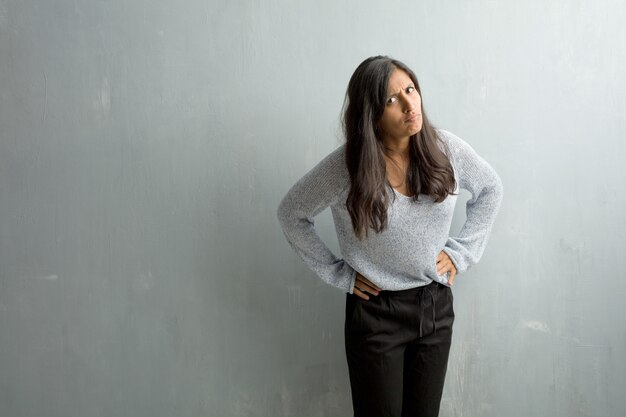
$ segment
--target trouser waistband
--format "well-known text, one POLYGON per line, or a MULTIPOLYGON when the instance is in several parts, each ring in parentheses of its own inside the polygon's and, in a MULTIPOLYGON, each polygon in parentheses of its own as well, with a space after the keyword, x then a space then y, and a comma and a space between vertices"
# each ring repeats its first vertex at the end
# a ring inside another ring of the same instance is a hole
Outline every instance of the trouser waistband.
POLYGON ((422 325, 424 313, 424 304, 425 297, 431 297, 433 332, 436 336, 436 317, 435 310, 436 312, 435 297, 432 291, 437 291, 442 284, 433 280, 431 283, 417 287, 403 290, 398 290, 394 291, 390 290, 386 290, 380 291, 378 296, 407 299, 415 298, 420 306, 419 329, 419 335, 421 338, 423 333, 422 329, 422 325))

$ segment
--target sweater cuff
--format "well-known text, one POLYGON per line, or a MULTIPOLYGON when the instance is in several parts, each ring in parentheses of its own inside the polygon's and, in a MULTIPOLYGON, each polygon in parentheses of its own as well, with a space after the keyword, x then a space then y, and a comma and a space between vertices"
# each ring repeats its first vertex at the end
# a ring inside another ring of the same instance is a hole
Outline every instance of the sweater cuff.
POLYGON ((353 294, 356 278, 356 270, 352 268, 351 277, 349 282, 349 286, 347 289, 347 293, 349 294, 353 294))
POLYGON ((457 270, 456 273, 459 274, 464 272, 468 269, 469 265, 464 261, 463 257, 460 253, 453 249, 448 245, 452 244, 455 245, 459 245, 457 242, 450 238, 449 237, 446 245, 442 250, 447 254, 457 270))

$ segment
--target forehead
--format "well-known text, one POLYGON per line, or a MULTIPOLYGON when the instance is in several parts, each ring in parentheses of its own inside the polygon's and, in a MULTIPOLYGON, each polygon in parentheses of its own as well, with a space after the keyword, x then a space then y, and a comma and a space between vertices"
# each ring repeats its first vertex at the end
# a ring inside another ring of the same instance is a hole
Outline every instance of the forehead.
POLYGON ((401 69, 395 68, 390 75, 388 82, 388 86, 387 88, 389 93, 393 93, 403 89, 406 86, 413 83, 413 82, 407 73, 401 69))

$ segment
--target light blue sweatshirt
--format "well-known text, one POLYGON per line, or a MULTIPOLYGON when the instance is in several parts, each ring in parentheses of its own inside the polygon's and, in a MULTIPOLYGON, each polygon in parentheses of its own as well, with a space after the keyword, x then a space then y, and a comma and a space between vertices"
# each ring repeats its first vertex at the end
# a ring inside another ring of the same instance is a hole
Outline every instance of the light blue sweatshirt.
POLYGON ((438 275, 436 269, 436 259, 441 250, 447 252, 460 275, 479 261, 483 253, 502 201, 503 191, 502 181, 493 168, 466 142, 449 131, 436 129, 437 133, 448 146, 457 183, 456 194, 460 188, 470 191, 472 198, 466 202, 466 220, 457 237, 450 237, 449 233, 457 197, 449 194, 442 203, 435 203, 433 197, 420 195, 417 202, 389 187, 395 198, 388 208, 388 228, 379 234, 370 228, 366 239, 359 241, 354 232, 346 204, 350 183, 349 173, 345 164, 345 144, 332 151, 291 187, 278 206, 277 215, 287 241, 306 264, 325 282, 346 292, 353 293, 356 271, 384 290, 402 290, 429 284, 434 280, 448 286, 449 273, 438 275), (315 231, 313 218, 330 205, 340 248, 343 258, 338 258, 324 243, 315 231))

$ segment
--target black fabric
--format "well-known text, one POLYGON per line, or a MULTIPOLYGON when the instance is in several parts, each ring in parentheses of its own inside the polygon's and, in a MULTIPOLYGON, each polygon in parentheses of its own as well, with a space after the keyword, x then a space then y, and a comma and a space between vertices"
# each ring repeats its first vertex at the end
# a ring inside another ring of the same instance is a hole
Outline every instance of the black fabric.
POLYGON ((355 417, 438 417, 451 343, 454 317, 452 288, 434 281, 428 285, 401 291, 381 291, 377 296, 369 294, 370 300, 365 300, 354 294, 346 293, 345 326, 345 345, 355 417))

